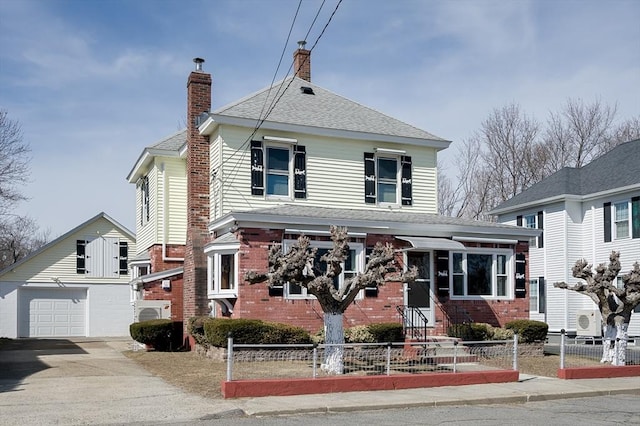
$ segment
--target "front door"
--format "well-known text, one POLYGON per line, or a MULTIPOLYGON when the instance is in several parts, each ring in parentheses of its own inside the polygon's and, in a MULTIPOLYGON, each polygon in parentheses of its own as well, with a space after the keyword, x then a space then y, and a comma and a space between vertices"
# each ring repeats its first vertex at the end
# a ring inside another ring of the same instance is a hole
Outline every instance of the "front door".
POLYGON ((424 329, 425 326, 434 327, 434 321, 432 305, 433 298, 431 286, 432 279, 431 276, 431 252, 413 252, 411 251, 407 253, 407 264, 409 268, 416 266, 418 274, 416 280, 412 283, 407 284, 406 288, 405 297, 406 312, 405 317, 407 322, 406 326, 410 328, 424 329))

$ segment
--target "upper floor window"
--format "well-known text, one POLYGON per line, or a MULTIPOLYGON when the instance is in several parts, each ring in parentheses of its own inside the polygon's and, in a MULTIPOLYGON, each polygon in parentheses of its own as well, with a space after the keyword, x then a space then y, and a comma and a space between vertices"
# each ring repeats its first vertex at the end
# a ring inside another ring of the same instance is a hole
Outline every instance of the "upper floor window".
MULTIPOLYGON (((544 212, 540 211, 535 214, 530 214, 522 216, 517 216, 517 226, 523 226, 527 228, 536 229, 543 229, 544 212)), ((539 234, 541 235, 536 238, 532 238, 529 242, 531 247, 543 248, 543 234, 539 234)))
POLYGON ((631 219, 629 201, 624 201, 613 204, 614 212, 614 231, 615 239, 629 238, 630 224, 630 217, 631 219))
MULTIPOLYGON (((345 260, 342 265, 342 270, 341 274, 333 278, 333 284, 337 291, 342 287, 347 279, 355 277, 357 273, 363 271, 364 259, 364 252, 362 244, 354 243, 349 243, 349 252, 345 260)), ((323 241, 312 241, 311 245, 318 248, 313 264, 313 267, 316 273, 323 274, 327 272, 327 263, 320 261, 321 257, 328 252, 333 246, 333 242, 323 241)), ((307 289, 292 283, 285 284, 285 296, 289 298, 313 298, 314 296, 307 293, 307 289)), ((291 240, 285 240, 282 250, 287 250, 295 241, 291 240)))
POLYGON ((281 199, 306 198, 306 151, 305 146, 281 144, 266 144, 261 141, 251 141, 251 185, 252 195, 257 195, 281 199))
POLYGON ((128 242, 119 240, 119 238, 101 236, 96 238, 76 240, 76 272, 91 277, 100 278, 113 277, 117 277, 121 275, 128 275, 128 242))
POLYGON ((149 180, 147 175, 141 179, 139 187, 140 191, 140 224, 142 225, 146 224, 149 220, 150 216, 149 195, 149 180))
POLYGON ((408 206, 412 205, 412 165, 410 156, 375 153, 370 153, 364 152, 365 190, 365 202, 370 204, 393 205, 404 205, 408 206))
POLYGON ((631 238, 635 239, 640 237, 640 196, 635 196, 630 199, 616 202, 607 202, 603 204, 604 241, 609 242, 620 239, 631 238))
POLYGON ((452 293, 454 297, 463 297, 467 296, 478 297, 492 297, 501 298, 510 297, 512 286, 511 251, 502 251, 493 252, 481 250, 474 252, 452 252, 450 263, 452 293))

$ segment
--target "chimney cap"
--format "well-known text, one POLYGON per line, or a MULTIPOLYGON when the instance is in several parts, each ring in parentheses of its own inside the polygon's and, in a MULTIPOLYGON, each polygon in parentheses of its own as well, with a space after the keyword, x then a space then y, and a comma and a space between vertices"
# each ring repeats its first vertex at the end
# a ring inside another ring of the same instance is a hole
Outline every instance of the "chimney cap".
POLYGON ((198 71, 202 71, 203 69, 202 65, 205 61, 204 59, 197 57, 193 59, 193 61, 196 65, 195 70, 198 71))
POLYGON ((306 43, 307 43, 306 40, 300 40, 302 41, 298 41, 298 48, 301 49, 305 49, 306 43))

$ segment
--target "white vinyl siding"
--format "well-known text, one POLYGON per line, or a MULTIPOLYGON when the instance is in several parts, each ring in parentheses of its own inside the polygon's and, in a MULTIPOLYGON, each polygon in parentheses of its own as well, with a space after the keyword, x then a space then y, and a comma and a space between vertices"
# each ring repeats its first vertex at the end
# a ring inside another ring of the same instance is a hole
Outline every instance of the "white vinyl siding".
MULTIPOLYGON (((408 145, 391 145, 377 144, 372 142, 330 138, 297 134, 281 134, 274 132, 265 131, 254 136, 253 140, 261 140, 263 135, 278 136, 297 139, 299 144, 306 147, 306 199, 295 199, 290 202, 307 206, 329 206, 336 208, 367 209, 388 209, 388 207, 373 206, 364 202, 364 175, 363 152, 373 152, 375 148, 391 148, 405 150, 412 158, 413 206, 400 206, 396 208, 418 213, 437 213, 436 164, 436 149, 408 145), (336 182, 340 182, 340 191, 336 190, 336 182)), ((219 134, 212 136, 211 149, 212 173, 215 177, 212 187, 215 195, 211 201, 211 217, 216 218, 232 211, 261 208, 273 206, 274 202, 264 198, 251 195, 250 150, 246 142, 249 135, 246 129, 224 125, 219 130, 219 134), (224 159, 220 163, 220 150, 224 159), (241 153, 234 154, 241 147, 241 153)))

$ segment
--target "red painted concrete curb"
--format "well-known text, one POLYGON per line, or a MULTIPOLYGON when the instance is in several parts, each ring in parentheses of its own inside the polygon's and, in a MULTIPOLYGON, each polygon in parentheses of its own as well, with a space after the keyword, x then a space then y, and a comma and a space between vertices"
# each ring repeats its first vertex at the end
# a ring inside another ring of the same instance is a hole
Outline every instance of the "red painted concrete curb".
POLYGON ((272 379, 223 381, 221 386, 223 398, 274 396, 290 396, 295 395, 361 391, 389 390, 447 386, 453 386, 477 384, 515 382, 519 380, 519 372, 515 370, 495 370, 463 373, 447 373, 383 376, 347 376, 300 379, 272 379))
POLYGON ((607 365, 606 366, 590 367, 577 367, 561 369, 558 369, 558 378, 563 379, 579 379, 602 378, 631 377, 640 376, 640 365, 613 366, 607 365))

